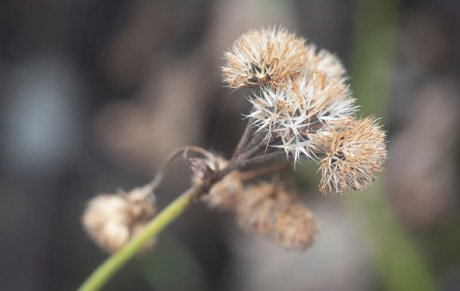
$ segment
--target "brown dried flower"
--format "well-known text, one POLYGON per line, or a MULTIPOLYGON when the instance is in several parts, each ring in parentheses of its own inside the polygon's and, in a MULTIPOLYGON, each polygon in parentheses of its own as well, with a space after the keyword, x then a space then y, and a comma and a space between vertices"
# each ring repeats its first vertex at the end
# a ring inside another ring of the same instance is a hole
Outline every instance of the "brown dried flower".
POLYGON ((304 71, 310 74, 314 72, 324 74, 327 78, 337 82, 342 83, 347 80, 346 71, 342 63, 335 55, 324 49, 320 49, 318 50, 316 46, 312 44, 308 44, 307 49, 307 53, 304 65, 304 71))
MULTIPOLYGON (((104 194, 97 196, 90 200, 82 218, 82 223, 85 229, 90 236, 100 247, 109 252, 114 252, 118 250, 128 242, 130 238, 142 230, 151 218, 155 215, 156 211, 155 205, 151 198, 151 187, 148 185, 144 187, 136 188, 129 192, 118 194, 104 194)), ((154 242, 150 242, 144 246, 144 250, 151 248, 154 242)))
POLYGON ((270 29, 253 30, 246 33, 234 42, 231 51, 225 53, 226 65, 221 68, 224 79, 228 84, 230 88, 251 87, 265 85, 274 86, 282 86, 285 81, 303 70, 307 52, 304 39, 289 33, 286 29, 280 28, 268 28, 270 29))
POLYGON ((320 191, 328 193, 341 193, 350 189, 355 190, 361 190, 369 185, 375 179, 375 175, 379 173, 383 170, 382 165, 386 158, 385 139, 385 134, 380 125, 379 126, 374 118, 367 118, 360 120, 350 120, 344 127, 329 130, 315 136, 315 142, 325 155, 320 162, 321 179, 320 184, 320 191))
POLYGON ((279 211, 276 217, 274 236, 277 242, 288 249, 299 250, 304 250, 310 246, 313 243, 314 237, 317 232, 316 222, 312 213, 306 208, 299 204, 292 204, 287 207, 279 211))
POLYGON ((278 208, 285 206, 291 202, 291 197, 285 192, 281 191, 277 191, 273 185, 268 183, 264 183, 257 185, 248 187, 241 195, 240 203, 237 205, 236 212, 237 223, 244 229, 250 231, 265 235, 269 234, 272 232, 274 225, 278 208))
POLYGON ((245 230, 267 236, 273 239, 288 249, 299 250, 303 250, 310 246, 317 231, 316 227, 316 223, 313 216, 308 209, 297 203, 295 196, 278 187, 268 183, 264 183, 256 186, 252 186, 246 189, 241 195, 240 203, 236 210, 236 217, 239 224, 245 230))
POLYGON ((235 171, 228 174, 221 180, 214 184, 208 193, 201 198, 209 207, 213 208, 229 210, 235 209, 235 208, 240 202, 240 196, 244 189, 244 187, 240 175, 240 173, 235 171))
POLYGON ((311 158, 316 158, 316 149, 311 140, 311 135, 326 125, 349 119, 356 110, 355 102, 348 87, 341 83, 327 77, 325 73, 313 72, 311 73, 303 73, 282 89, 276 89, 266 88, 262 89, 259 95, 253 97, 249 101, 253 106, 252 112, 248 116, 253 119, 253 126, 256 131, 266 132, 266 139, 269 141, 278 137, 281 139, 281 143, 273 146, 283 149, 289 157, 291 154, 295 161, 299 160, 302 155, 311 158))

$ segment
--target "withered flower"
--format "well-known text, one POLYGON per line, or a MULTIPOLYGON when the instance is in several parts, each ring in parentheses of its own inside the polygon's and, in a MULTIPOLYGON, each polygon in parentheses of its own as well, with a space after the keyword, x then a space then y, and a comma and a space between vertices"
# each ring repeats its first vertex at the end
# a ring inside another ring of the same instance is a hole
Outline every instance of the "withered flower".
POLYGON ((283 86, 286 80, 303 71, 307 53, 305 45, 305 40, 290 33, 286 29, 280 28, 268 28, 270 29, 253 30, 244 34, 238 39, 234 43, 231 51, 225 53, 226 64, 221 68, 224 80, 228 84, 230 88, 251 87, 266 85, 274 87, 283 86))
POLYGON ((265 132, 269 145, 283 149, 287 155, 292 155, 295 162, 303 155, 309 158, 316 158, 316 149, 311 141, 311 136, 325 126, 349 119, 356 110, 355 100, 347 86, 332 79, 327 78, 325 74, 314 72, 303 74, 289 83, 286 88, 278 89, 265 88, 261 90, 261 94, 254 95, 249 101, 253 105, 253 109, 249 116, 253 121, 253 126, 257 132, 265 132), (278 138, 282 142, 273 144, 269 142, 278 138))
POLYGON ((288 249, 297 250, 303 250, 310 246, 317 232, 316 222, 313 216, 309 210, 297 202, 296 197, 278 186, 268 183, 261 184, 249 187, 241 194, 240 203, 236 209, 236 218, 240 226, 247 231, 269 237, 288 249))
POLYGON ((315 141, 323 150, 325 157, 319 162, 321 174, 320 191, 328 193, 342 193, 348 190, 361 190, 371 184, 375 178, 375 175, 379 173, 383 170, 382 165, 386 158, 385 139, 385 133, 375 119, 371 118, 367 118, 359 120, 352 120, 342 127, 323 132, 315 137, 315 141))

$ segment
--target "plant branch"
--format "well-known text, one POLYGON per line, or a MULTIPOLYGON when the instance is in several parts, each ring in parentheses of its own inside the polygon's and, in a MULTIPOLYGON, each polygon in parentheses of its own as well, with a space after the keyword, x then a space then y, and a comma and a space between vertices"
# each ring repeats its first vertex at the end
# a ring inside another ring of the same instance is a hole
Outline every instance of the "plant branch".
POLYGON ((131 258, 153 237, 157 235, 167 226, 172 222, 182 213, 183 213, 194 197, 200 194, 200 189, 190 188, 178 197, 163 210, 151 220, 144 230, 132 239, 121 249, 112 255, 95 270, 80 287, 77 291, 97 291, 131 258))
POLYGON ((186 155, 190 152, 198 153, 206 157, 206 158, 214 163, 215 169, 218 169, 218 164, 213 155, 208 151, 200 147, 196 146, 186 146, 178 149, 173 152, 165 159, 163 163, 159 168, 154 178, 150 183, 151 187, 152 187, 152 191, 156 189, 162 181, 167 168, 174 160, 182 154, 186 155))
POLYGON ((233 154, 233 158, 237 157, 243 150, 249 141, 252 135, 252 118, 248 120, 246 127, 242 136, 233 154))

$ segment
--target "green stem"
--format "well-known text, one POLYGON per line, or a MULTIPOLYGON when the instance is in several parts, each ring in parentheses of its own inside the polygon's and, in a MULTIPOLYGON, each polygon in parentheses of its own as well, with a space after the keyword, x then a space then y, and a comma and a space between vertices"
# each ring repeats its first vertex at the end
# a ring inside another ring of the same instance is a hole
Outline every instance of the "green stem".
POLYGON ((157 235, 186 209, 199 190, 194 188, 190 188, 172 202, 162 211, 151 220, 144 230, 127 243, 122 249, 112 255, 95 270, 80 287, 77 291, 93 291, 98 290, 131 258, 143 247, 148 240, 157 235))

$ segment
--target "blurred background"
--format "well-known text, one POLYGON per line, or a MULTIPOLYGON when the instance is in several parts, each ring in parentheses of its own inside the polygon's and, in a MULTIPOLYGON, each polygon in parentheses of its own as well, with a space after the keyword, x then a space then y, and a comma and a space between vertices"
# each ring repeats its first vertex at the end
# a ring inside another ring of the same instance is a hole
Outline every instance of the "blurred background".
MULTIPOLYGON (((296 177, 307 204, 319 221, 320 232, 313 247, 304 253, 289 252, 265 239, 243 233, 234 224, 230 215, 195 204, 166 231, 154 251, 131 262, 107 285, 106 290, 241 290, 245 291, 308 290, 460 290, 460 81, 460 2, 455 0, 388 0, 384 1, 348 0, 267 0, 175 0, 167 1, 137 0, 23 1, 5 0, 0 2, 0 290, 74 290, 106 256, 87 237, 80 224, 80 216, 88 200, 95 194, 140 186, 149 181, 162 158, 174 148, 188 144, 196 144, 229 156, 244 128, 240 113, 249 111, 243 92, 232 92, 223 86, 219 72, 223 53, 239 35, 249 29, 281 24, 312 42, 337 54, 344 62, 351 75, 350 83, 362 108, 361 114, 381 117, 389 136, 389 157, 384 174, 369 191, 341 196, 322 196, 317 192, 318 178, 315 165, 307 162, 296 170, 296 177)), ((158 192, 159 206, 164 206, 189 185, 189 172, 179 163, 158 192)))

